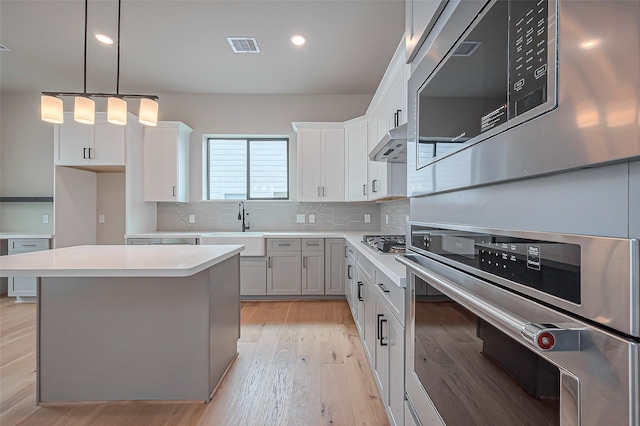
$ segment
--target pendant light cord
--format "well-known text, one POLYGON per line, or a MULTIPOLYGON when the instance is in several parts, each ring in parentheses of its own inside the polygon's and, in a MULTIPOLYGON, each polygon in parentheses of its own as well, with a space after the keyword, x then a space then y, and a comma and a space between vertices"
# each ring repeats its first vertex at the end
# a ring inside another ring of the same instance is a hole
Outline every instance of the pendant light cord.
POLYGON ((84 74, 83 78, 84 82, 83 87, 83 92, 86 93, 87 91, 87 87, 86 83, 87 77, 87 45, 88 23, 88 0, 85 0, 85 16, 84 39, 84 74))
POLYGON ((121 15, 121 0, 118 0, 118 17, 117 40, 117 77, 116 94, 119 94, 119 88, 120 66, 120 37, 121 15))

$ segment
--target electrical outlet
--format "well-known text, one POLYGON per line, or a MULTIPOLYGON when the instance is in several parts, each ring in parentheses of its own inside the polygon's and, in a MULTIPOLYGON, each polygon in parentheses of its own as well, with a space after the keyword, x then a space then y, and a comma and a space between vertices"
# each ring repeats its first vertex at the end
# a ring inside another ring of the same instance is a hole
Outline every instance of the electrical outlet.
POLYGON ((389 216, 387 213, 385 216, 385 223, 388 224, 389 224, 389 216))
POLYGON ((102 224, 106 223, 105 222, 105 216, 104 214, 100 214, 98 217, 98 222, 102 224))
POLYGON ((370 223, 371 219, 370 214, 365 214, 364 217, 364 222, 366 223, 370 223))
POLYGON ((192 224, 196 222, 196 219, 194 214, 190 214, 188 220, 190 224, 192 224))
POLYGON ((310 214, 309 217, 309 223, 315 223, 315 216, 314 214, 310 214))
POLYGON ((297 223, 305 223, 305 215, 303 214, 298 214, 297 213, 296 218, 297 223))
POLYGON ((47 214, 43 214, 42 217, 42 223, 44 224, 48 224, 49 222, 49 215, 47 214))

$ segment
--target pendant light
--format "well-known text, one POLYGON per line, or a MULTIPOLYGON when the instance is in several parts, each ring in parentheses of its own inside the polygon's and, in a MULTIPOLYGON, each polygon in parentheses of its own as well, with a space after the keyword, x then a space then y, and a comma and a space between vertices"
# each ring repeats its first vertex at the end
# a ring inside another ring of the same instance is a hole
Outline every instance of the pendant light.
POLYGON ((120 36, 121 14, 121 0, 118 0, 117 59, 116 93, 88 93, 86 89, 87 71, 88 0, 85 1, 84 54, 83 93, 63 92, 42 92, 41 101, 41 117, 43 121, 60 124, 64 122, 63 101, 60 97, 75 97, 74 108, 74 121, 86 124, 95 124, 95 103, 93 97, 107 98, 107 121, 113 124, 122 125, 127 125, 127 103, 124 98, 135 98, 140 99, 140 105, 139 122, 145 125, 152 126, 157 126, 158 107, 157 96, 153 95, 123 94, 119 93, 120 63, 120 36))

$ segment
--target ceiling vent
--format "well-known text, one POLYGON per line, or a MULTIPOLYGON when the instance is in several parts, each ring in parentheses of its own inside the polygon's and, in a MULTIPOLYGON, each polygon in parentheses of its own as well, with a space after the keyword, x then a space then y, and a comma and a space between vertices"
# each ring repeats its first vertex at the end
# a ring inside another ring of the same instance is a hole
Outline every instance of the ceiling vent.
POLYGON ((11 51, 11 49, 1 44, 0 45, 0 51, 11 51))
POLYGON ((468 57, 472 55, 478 48, 483 42, 477 41, 464 41, 459 45, 453 53, 452 56, 464 57, 468 57))
POLYGON ((235 53, 259 53, 260 51, 255 38, 236 38, 228 37, 227 39, 232 48, 235 53))

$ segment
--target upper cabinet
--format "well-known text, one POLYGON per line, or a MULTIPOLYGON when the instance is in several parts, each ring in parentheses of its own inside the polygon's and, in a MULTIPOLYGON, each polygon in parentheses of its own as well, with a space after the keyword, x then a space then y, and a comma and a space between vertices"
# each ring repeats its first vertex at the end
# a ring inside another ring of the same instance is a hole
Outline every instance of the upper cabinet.
POLYGON ((125 166, 125 137, 126 127, 106 122, 106 113, 96 113, 95 125, 84 124, 73 121, 73 113, 65 113, 65 122, 54 126, 54 164, 62 166, 79 166, 83 167, 100 166, 125 166))
POLYGON ((294 123, 294 129, 297 133, 298 183, 298 201, 345 201, 345 132, 343 123, 294 123))
POLYGON ((345 201, 367 201, 368 197, 368 153, 368 135, 367 122, 364 116, 345 123, 345 201))
POLYGON ((434 25, 440 14, 448 2, 448 0, 405 0, 405 17, 406 15, 405 29, 406 62, 411 62, 434 25))
POLYGON ((145 127, 143 141, 143 165, 144 201, 169 202, 189 202, 189 187, 188 183, 189 177, 188 167, 189 161, 189 134, 193 130, 183 123, 174 121, 164 121, 153 127, 145 127))
POLYGON ((389 121, 389 129, 396 127, 403 124, 407 123, 408 100, 407 96, 408 92, 408 80, 410 76, 410 65, 404 64, 395 71, 389 92, 389 111, 388 115, 389 121))

